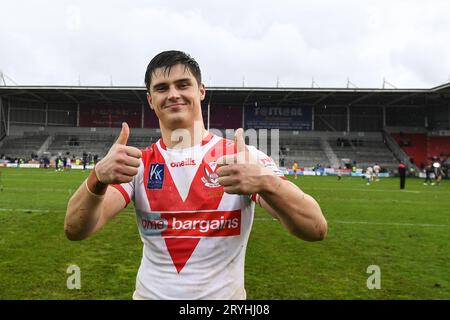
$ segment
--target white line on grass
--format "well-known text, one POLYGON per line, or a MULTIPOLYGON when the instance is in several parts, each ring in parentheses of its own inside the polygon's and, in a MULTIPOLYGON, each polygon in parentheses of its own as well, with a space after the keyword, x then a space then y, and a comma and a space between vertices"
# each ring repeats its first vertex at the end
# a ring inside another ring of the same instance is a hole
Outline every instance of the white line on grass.
MULTIPOLYGON (((421 191, 406 190, 388 189, 370 189, 370 187, 366 188, 363 188, 366 186, 356 189, 357 188, 349 189, 340 189, 343 191, 360 191, 367 192, 365 191, 372 192, 393 192, 410 193, 414 193, 419 194, 423 192, 421 191)), ((306 187, 303 189, 312 190, 329 190, 336 191, 336 188, 313 187, 310 188, 306 187)))
POLYGON ((11 211, 28 212, 50 212, 50 210, 36 209, 21 209, 5 208, 0 208, 0 211, 7 211, 11 212, 11 211))
MULTIPOLYGON (((450 225, 432 224, 425 224, 403 223, 386 223, 380 222, 358 221, 353 221, 333 220, 328 223, 347 224, 352 224, 375 225, 399 226, 407 226, 428 227, 450 227, 450 225)), ((0 211, 7 211, 11 212, 15 211, 22 212, 42 212, 47 213, 51 211, 56 212, 54 211, 60 212, 59 210, 55 210, 33 209, 22 209, 4 208, 0 208, 0 211)), ((278 221, 277 219, 271 218, 261 218, 255 217, 254 220, 257 221, 278 221)), ((128 212, 126 211, 121 214, 127 213, 130 214, 134 214, 134 212, 128 212)))
MULTIPOLYGON (((73 191, 72 189, 56 188, 41 188, 38 190, 40 193, 45 192, 67 192, 71 193, 73 191)), ((4 190, 11 191, 31 191, 35 192, 37 190, 33 188, 4 188, 4 190)))
POLYGON ((333 220, 335 221, 331 221, 331 223, 350 224, 356 224, 373 225, 377 225, 398 226, 409 226, 428 227, 450 227, 450 225, 433 224, 429 224, 401 223, 387 223, 379 222, 359 221, 351 221, 333 220))
MULTIPOLYGON (((432 224, 425 224, 403 223, 385 223, 381 222, 359 221, 349 221, 337 220, 333 220, 331 221, 327 221, 331 224, 335 223, 340 224, 355 224, 372 225, 376 225, 397 226, 405 226, 424 227, 450 227, 450 225, 432 224)), ((277 221, 276 219, 270 218, 254 218, 254 220, 259 221, 277 221)))

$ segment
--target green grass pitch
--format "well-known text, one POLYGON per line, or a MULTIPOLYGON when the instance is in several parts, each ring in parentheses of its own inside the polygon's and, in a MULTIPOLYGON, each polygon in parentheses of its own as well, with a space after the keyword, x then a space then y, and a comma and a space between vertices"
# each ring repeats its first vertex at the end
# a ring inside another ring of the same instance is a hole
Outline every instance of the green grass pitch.
MULTIPOLYGON (((384 179, 369 186, 360 178, 343 178, 340 182, 334 177, 300 177, 296 180, 288 178, 317 199, 328 221, 329 230, 327 239, 321 242, 311 243, 296 239, 265 213, 257 209, 247 251, 245 277, 248 299, 450 299, 450 183, 446 180, 439 186, 424 186, 421 179, 407 178, 406 190, 400 190, 398 178, 384 179), (366 271, 371 264, 380 267, 380 289, 369 289, 366 282, 372 274, 366 271)), ((71 242, 64 236, 63 223, 68 199, 88 173, 80 171, 57 172, 43 169, 2 169, 0 199, 0 299, 131 299, 142 251, 132 204, 90 239, 79 242, 71 242), (81 268, 81 289, 69 290, 66 285, 68 276, 67 269, 72 264, 81 268)))

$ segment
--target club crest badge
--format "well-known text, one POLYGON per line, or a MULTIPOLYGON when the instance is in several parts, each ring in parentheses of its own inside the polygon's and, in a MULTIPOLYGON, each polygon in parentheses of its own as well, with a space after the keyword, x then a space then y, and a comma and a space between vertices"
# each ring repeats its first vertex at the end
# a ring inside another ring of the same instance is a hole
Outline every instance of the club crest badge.
POLYGON ((220 183, 219 185, 218 180, 219 177, 217 173, 216 174, 217 164, 216 162, 211 162, 209 163, 204 163, 204 175, 201 179, 205 186, 212 188, 220 187, 220 183))

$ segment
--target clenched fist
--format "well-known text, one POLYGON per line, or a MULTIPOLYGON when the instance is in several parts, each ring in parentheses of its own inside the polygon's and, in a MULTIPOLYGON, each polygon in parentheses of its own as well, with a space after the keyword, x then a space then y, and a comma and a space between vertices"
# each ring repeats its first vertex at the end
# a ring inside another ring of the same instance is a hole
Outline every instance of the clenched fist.
POLYGON ((122 129, 117 140, 110 149, 105 157, 97 163, 94 169, 98 180, 104 184, 117 184, 130 182, 137 173, 141 162, 140 159, 142 155, 141 151, 137 148, 126 145, 129 137, 130 131, 128 124, 124 122, 122 125, 122 129))
POLYGON ((243 129, 239 128, 235 134, 234 141, 237 147, 237 153, 220 157, 217 161, 218 168, 216 172, 219 176, 218 183, 224 187, 224 192, 231 194, 251 194, 260 192, 264 186, 264 181, 263 177, 274 175, 273 172, 261 165, 258 160, 250 152, 245 144, 243 133, 243 129))

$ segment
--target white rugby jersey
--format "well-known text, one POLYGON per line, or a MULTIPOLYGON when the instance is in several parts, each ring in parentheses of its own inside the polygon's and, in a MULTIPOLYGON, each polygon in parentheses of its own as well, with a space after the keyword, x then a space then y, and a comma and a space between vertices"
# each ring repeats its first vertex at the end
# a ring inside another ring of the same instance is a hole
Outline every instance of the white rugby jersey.
MULTIPOLYGON (((219 184, 215 161, 222 155, 236 153, 236 147, 233 141, 210 134, 198 146, 182 149, 167 149, 161 139, 142 152, 141 164, 138 173, 131 182, 113 186, 121 192, 128 204, 132 200, 135 206, 137 223, 143 244, 143 255, 137 277, 133 299, 246 299, 246 293, 244 287, 244 263, 247 244, 252 225, 255 205, 250 196, 226 194, 219 184)), ((248 146, 249 150, 265 167, 272 169, 277 176, 284 176, 272 159, 254 147, 248 146)))

